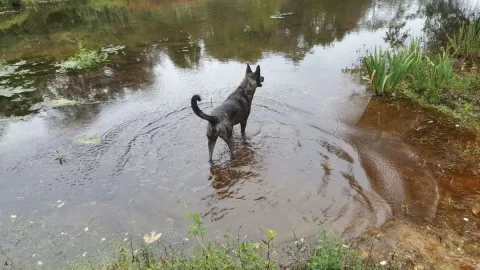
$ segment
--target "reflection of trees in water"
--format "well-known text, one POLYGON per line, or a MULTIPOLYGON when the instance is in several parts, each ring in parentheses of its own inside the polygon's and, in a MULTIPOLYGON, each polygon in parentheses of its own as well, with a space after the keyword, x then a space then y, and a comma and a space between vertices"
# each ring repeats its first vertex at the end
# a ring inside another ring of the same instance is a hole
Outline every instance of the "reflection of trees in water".
POLYGON ((362 19, 360 23, 364 29, 373 30, 386 27, 390 24, 399 22, 407 17, 407 12, 414 12, 411 7, 417 7, 419 0, 392 1, 376 0, 372 1, 371 8, 366 16, 362 19))
POLYGON ((464 0, 438 0, 434 1, 429 1, 424 7, 423 12, 426 18, 424 30, 430 46, 434 48, 447 44, 447 36, 456 32, 463 24, 468 23, 470 19, 476 20, 480 20, 479 11, 479 6, 473 6, 464 0))
POLYGON ((36 92, 29 92, 23 94, 22 98, 17 98, 16 101, 12 101, 12 98, 0 97, 0 117, 22 116, 28 114, 30 108, 35 104, 42 101, 42 97, 40 93, 36 92))
POLYGON ((253 0, 242 1, 232 5, 219 0, 208 0, 207 5, 207 32, 205 36, 206 50, 208 54, 220 60, 238 59, 238 60, 254 62, 261 58, 263 52, 271 52, 282 53, 286 57, 298 62, 316 45, 328 45, 337 40, 341 40, 347 34, 358 27, 358 22, 364 15, 372 0, 347 1, 341 5, 332 0, 312 1, 314 0, 287 1, 271 0, 260 3, 253 0), (278 12, 283 13, 291 12, 295 14, 279 21, 269 17, 278 12))
MULTIPOLYGON (((29 16, 23 23, 4 32, 4 43, 0 48, 0 54, 8 55, 20 44, 24 45, 21 55, 25 55, 27 51, 31 55, 46 55, 54 57, 63 57, 74 52, 76 38, 83 39, 88 47, 98 47, 113 43, 134 46, 144 42, 150 42, 167 37, 174 42, 184 41, 190 33, 194 38, 203 40, 206 54, 219 60, 226 61, 233 59, 252 62, 259 60, 265 52, 281 53, 287 58, 298 62, 316 45, 326 46, 344 38, 349 33, 365 26, 365 22, 385 17, 386 9, 397 16, 406 7, 394 0, 352 0, 344 1, 340 4, 334 0, 267 0, 263 1, 185 0, 181 3, 172 0, 154 1, 137 1, 115 0, 97 2, 84 0, 71 4, 59 4, 41 8, 37 11, 28 10, 29 16), (294 15, 281 20, 276 20, 269 18, 278 12, 294 12, 294 15), (371 12, 377 6, 382 6, 381 12, 371 12)), ((178 48, 173 48, 167 52, 174 63, 183 68, 197 66, 201 55, 192 50, 187 53, 175 53, 187 44, 179 44, 178 48)))
POLYGON ((130 58, 124 60, 114 61, 117 63, 94 71, 69 75, 57 74, 45 77, 45 79, 39 82, 37 86, 38 89, 44 89, 43 94, 44 98, 51 100, 60 99, 60 98, 84 102, 101 101, 105 101, 119 98, 123 95, 126 89, 132 90, 143 89, 148 89, 154 82, 154 76, 153 69, 155 64, 160 60, 149 56, 155 53, 152 53, 139 59, 130 58))
MULTIPOLYGON (((264 53, 278 53, 296 62, 301 61, 314 46, 327 46, 342 39, 351 32, 364 28, 379 27, 384 25, 367 23, 394 19, 405 11, 405 5, 396 0, 347 0, 340 4, 335 0, 267 0, 263 1, 249 0, 240 1, 226 0, 184 0, 184 5, 173 0, 151 1, 135 1, 121 0, 97 1, 81 0, 73 3, 42 6, 35 10, 27 10, 28 17, 17 26, 11 27, 1 33, 0 55, 7 55, 11 58, 29 56, 48 56, 58 61, 75 52, 77 38, 84 40, 89 49, 111 44, 124 44, 130 50, 126 55, 143 58, 145 47, 168 37, 168 42, 157 44, 178 68, 195 68, 201 65, 204 54, 221 61, 235 60, 245 62, 257 62, 264 53), (281 20, 274 20, 269 16, 279 13, 295 13, 281 20)), ((101 71, 67 76, 48 75, 38 82, 39 89, 49 89, 35 95, 54 99, 63 98, 81 101, 107 100, 116 98, 123 93, 125 88, 146 88, 154 82, 153 64, 160 59, 148 58, 136 63, 131 56, 111 60, 110 74, 105 74, 101 71)), ((18 103, 16 110, 25 111, 22 106, 18 103)))

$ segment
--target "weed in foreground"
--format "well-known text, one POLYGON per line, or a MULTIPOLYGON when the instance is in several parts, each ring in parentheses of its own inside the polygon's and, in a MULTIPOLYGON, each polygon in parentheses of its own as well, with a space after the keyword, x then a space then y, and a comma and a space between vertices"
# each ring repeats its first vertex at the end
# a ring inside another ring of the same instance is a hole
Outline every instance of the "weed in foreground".
POLYGON ((83 43, 81 40, 78 44, 78 52, 74 55, 68 58, 67 60, 57 64, 59 68, 58 72, 63 73, 69 73, 67 72, 86 70, 96 67, 107 61, 108 53, 91 50, 90 51, 85 48, 83 43))
MULTIPOLYGON (((176 250, 170 246, 167 246, 158 239, 154 242, 144 244, 135 251, 131 240, 129 246, 124 245, 117 249, 117 256, 113 261, 99 268, 115 270, 135 270, 146 269, 155 270, 159 269, 174 270, 190 269, 194 270, 207 269, 227 269, 231 270, 250 269, 272 270, 283 269, 340 270, 346 269, 361 270, 392 269, 400 269, 393 267, 393 262, 388 262, 388 267, 385 268, 386 260, 380 264, 374 263, 372 259, 364 259, 360 257, 359 253, 356 249, 348 247, 339 236, 333 236, 327 233, 322 224, 319 224, 318 246, 308 246, 303 239, 295 241, 294 252, 286 253, 290 263, 286 265, 279 262, 277 258, 276 231, 268 230, 265 239, 258 241, 247 241, 239 238, 233 239, 229 228, 224 235, 222 243, 208 239, 208 228, 203 222, 200 213, 190 213, 186 207, 188 216, 192 220, 188 229, 189 235, 197 239, 197 244, 190 250, 176 250), (154 248, 157 243, 159 248, 154 248)), ((90 266, 76 269, 100 269, 91 265, 90 266)))

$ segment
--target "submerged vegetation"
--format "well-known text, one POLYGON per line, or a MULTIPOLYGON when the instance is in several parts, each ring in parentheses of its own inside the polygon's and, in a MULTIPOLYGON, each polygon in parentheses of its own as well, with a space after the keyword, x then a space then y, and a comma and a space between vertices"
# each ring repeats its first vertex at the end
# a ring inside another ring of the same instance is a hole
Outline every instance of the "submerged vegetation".
POLYGON ((480 24, 475 21, 462 26, 454 36, 448 38, 448 42, 441 51, 434 53, 426 49, 421 48, 419 41, 415 40, 411 42, 409 46, 404 46, 394 50, 384 50, 376 48, 363 58, 363 66, 368 74, 366 78, 377 95, 390 94, 408 98, 416 101, 425 106, 437 109, 471 124, 476 122, 476 112, 480 105, 480 101, 476 96, 480 90, 479 77, 476 67, 476 63, 480 56, 480 24))
POLYGON ((106 52, 91 50, 87 50, 84 46, 83 42, 79 40, 78 47, 78 52, 74 55, 68 58, 67 60, 56 65, 60 67, 58 71, 61 73, 66 73, 72 71, 76 71, 87 70, 98 66, 107 61, 108 57, 108 53, 106 52))

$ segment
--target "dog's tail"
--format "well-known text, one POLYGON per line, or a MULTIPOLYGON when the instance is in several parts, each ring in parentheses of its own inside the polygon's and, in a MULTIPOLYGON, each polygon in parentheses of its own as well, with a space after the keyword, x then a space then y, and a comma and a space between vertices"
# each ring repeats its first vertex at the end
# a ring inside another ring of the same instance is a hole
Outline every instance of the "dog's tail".
POLYGON ((198 95, 194 95, 191 99, 191 106, 195 114, 201 118, 206 120, 213 124, 215 124, 219 122, 219 121, 218 117, 208 115, 202 112, 198 106, 197 102, 200 101, 201 101, 201 97, 198 95))

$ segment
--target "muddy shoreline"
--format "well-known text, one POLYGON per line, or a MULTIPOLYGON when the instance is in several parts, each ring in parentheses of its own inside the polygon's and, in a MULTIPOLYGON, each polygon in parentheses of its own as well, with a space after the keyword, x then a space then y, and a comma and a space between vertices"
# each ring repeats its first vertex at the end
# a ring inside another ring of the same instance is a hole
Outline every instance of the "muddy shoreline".
POLYGON ((377 123, 394 115, 402 120, 405 125, 392 128, 387 124, 383 128, 398 134, 411 144, 422 158, 425 168, 433 172, 439 187, 438 207, 435 216, 427 219, 423 217, 413 215, 410 210, 399 211, 394 217, 379 228, 368 231, 356 240, 362 247, 364 256, 372 256, 378 259, 394 257, 413 268, 420 269, 478 269, 480 254, 480 234, 480 222, 478 209, 480 201, 479 154, 470 151, 476 147, 478 135, 477 131, 457 127, 457 120, 434 111, 423 109, 419 106, 410 104, 406 101, 387 100, 385 105, 383 100, 378 100, 378 109, 373 112, 381 112, 382 117, 377 123), (404 109, 406 103, 419 113, 406 114, 404 109))

